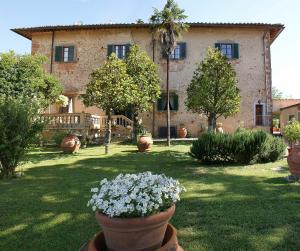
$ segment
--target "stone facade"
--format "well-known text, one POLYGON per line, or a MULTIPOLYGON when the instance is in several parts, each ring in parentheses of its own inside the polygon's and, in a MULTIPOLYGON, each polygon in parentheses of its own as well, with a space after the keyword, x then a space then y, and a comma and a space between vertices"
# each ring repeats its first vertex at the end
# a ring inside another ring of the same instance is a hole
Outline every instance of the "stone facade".
POLYGON ((280 109, 280 127, 283 128, 284 128, 285 124, 286 126, 290 120, 295 119, 298 121, 300 121, 300 103, 299 103, 286 107, 284 107, 280 109))
MULTIPOLYGON (((179 98, 179 104, 178 111, 171 111, 171 125, 179 128, 180 124, 184 124, 193 137, 197 137, 206 126, 206 119, 203 115, 195 114, 187 111, 184 104, 186 96, 186 89, 192 77, 197 64, 205 57, 208 47, 214 47, 216 43, 239 43, 239 58, 230 60, 237 74, 238 84, 242 97, 239 113, 230 118, 220 118, 217 122, 222 122, 224 131, 231 132, 241 125, 251 128, 256 127, 255 107, 257 103, 263 105, 263 116, 271 115, 272 111, 271 87, 271 60, 270 56, 271 30, 264 26, 253 26, 247 27, 231 26, 191 27, 179 40, 186 43, 186 58, 182 60, 172 60, 170 64, 170 92, 177 94, 179 98)), ((87 112, 97 115, 104 115, 103 111, 95 107, 84 107, 77 95, 84 93, 85 86, 89 80, 89 73, 103 63, 107 56, 107 44, 122 44, 135 43, 145 50, 158 66, 161 79, 161 88, 163 92, 166 87, 166 60, 162 58, 159 46, 153 45, 152 38, 148 28, 129 27, 123 28, 101 28, 97 29, 53 30, 34 31, 30 33, 32 41, 32 53, 45 54, 49 58, 45 65, 45 69, 57 76, 65 88, 65 95, 74 97, 73 102, 73 112, 87 112), (57 63, 53 59, 51 67, 51 56, 55 57, 51 49, 59 45, 75 45, 76 62, 57 63)), ((158 135, 158 127, 166 125, 166 112, 157 111, 157 106, 153 105, 154 110, 141 115, 146 128, 156 136, 158 135)), ((57 107, 51 106, 48 112, 58 112, 57 107)), ((272 124, 267 123, 262 126, 268 130, 272 124)))

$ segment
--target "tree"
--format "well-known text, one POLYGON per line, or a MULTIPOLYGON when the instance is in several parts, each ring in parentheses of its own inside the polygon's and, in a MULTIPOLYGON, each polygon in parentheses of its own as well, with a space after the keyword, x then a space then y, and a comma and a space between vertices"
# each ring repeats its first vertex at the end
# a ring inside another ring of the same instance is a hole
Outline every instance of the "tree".
POLYGON ((221 116, 227 117, 235 114, 239 111, 240 97, 239 91, 237 87, 236 74, 232 66, 226 57, 221 55, 219 50, 213 50, 209 48, 207 56, 197 67, 195 71, 192 79, 187 89, 187 99, 185 103, 188 110, 206 115, 208 119, 208 126, 209 130, 214 130, 216 127, 216 120, 221 116))
POLYGON ((56 78, 52 75, 46 72, 43 67, 46 57, 38 55, 34 56, 30 55, 17 55, 11 51, 12 52, 0 54, 0 96, 18 98, 23 96, 29 98, 33 101, 37 102, 39 106, 44 108, 55 102, 63 90, 63 88, 56 78))
POLYGON ((32 103, 32 101, 27 98, 0 97, 0 176, 5 177, 10 177, 14 175, 15 169, 23 158, 26 151, 30 145, 35 141, 36 137, 42 130, 44 125, 41 121, 39 115, 39 108, 36 103, 32 103))
POLYGON ((107 121, 105 139, 105 153, 108 154, 108 149, 111 139, 111 116, 113 110, 121 110, 126 109, 129 105, 133 103, 135 95, 138 91, 131 77, 127 74, 126 70, 126 66, 125 62, 117 58, 117 57, 113 52, 109 57, 105 63, 98 68, 93 71, 90 76, 90 80, 86 87, 86 93, 82 95, 83 101, 86 106, 95 106, 106 111, 107 117, 107 121))
POLYGON ((273 100, 279 99, 290 98, 289 96, 284 94, 281 90, 274 86, 272 88, 272 99, 275 99, 273 100))
POLYGON ((184 14, 184 10, 179 8, 178 4, 173 0, 168 0, 162 11, 157 10, 159 9, 154 8, 154 14, 150 17, 150 21, 152 24, 152 28, 156 34, 158 34, 162 48, 163 53, 168 57, 166 57, 167 65, 167 78, 166 82, 167 100, 167 142, 170 147, 170 104, 169 81, 169 68, 170 56, 172 52, 176 46, 176 41, 180 36, 182 32, 188 30, 188 25, 183 21, 188 17, 184 14))
POLYGON ((147 111, 151 108, 151 104, 159 98, 160 94, 160 88, 159 84, 160 80, 158 74, 157 66, 155 65, 149 57, 146 52, 142 51, 139 46, 135 45, 131 45, 129 53, 125 60, 128 75, 131 77, 135 86, 135 90, 139 90, 135 93, 136 95, 132 101, 131 106, 133 114, 134 130, 134 136, 137 137, 138 121, 138 116, 139 112, 147 111))

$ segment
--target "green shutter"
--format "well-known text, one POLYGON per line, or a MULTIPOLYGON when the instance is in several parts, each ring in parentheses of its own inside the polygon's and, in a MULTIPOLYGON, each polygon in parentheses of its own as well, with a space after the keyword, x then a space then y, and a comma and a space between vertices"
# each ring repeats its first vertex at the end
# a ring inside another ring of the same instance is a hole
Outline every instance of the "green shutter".
POLYGON ((161 96, 157 101, 157 110, 159 111, 163 111, 163 96, 161 96))
POLYGON ((61 46, 56 46, 55 49, 55 62, 60 62, 62 61, 63 47, 61 46))
POLYGON ((125 47, 125 56, 127 57, 130 50, 131 44, 126 44, 125 47))
POLYGON ((107 46, 107 57, 109 57, 114 51, 114 45, 110 44, 107 46))
POLYGON ((177 111, 178 111, 179 104, 179 100, 178 95, 175 94, 174 97, 174 110, 177 111))
POLYGON ((238 59, 239 57, 239 44, 235 43, 234 45, 233 43, 233 58, 238 59))
POLYGON ((180 57, 181 59, 185 59, 186 57, 186 43, 184 42, 182 43, 178 43, 178 44, 180 47, 180 57))
POLYGON ((73 46, 69 46, 68 49, 68 61, 75 61, 75 47, 73 46))
POLYGON ((221 44, 219 43, 215 43, 215 48, 216 48, 221 51, 221 44))

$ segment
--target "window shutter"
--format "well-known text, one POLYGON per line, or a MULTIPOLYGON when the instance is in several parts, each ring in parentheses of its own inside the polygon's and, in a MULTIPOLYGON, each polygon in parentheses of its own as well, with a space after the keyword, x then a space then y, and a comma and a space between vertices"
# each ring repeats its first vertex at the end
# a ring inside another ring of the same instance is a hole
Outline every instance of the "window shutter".
POLYGON ((179 100, 178 95, 175 94, 174 97, 174 110, 177 111, 178 111, 179 104, 179 100))
POLYGON ((109 57, 114 51, 114 45, 110 44, 107 46, 107 57, 109 57))
POLYGON ((68 61, 75 61, 75 57, 74 59, 75 53, 75 47, 73 46, 69 46, 68 49, 69 47, 68 52, 68 61))
POLYGON ((125 56, 127 57, 130 50, 131 44, 126 44, 125 47, 125 56))
POLYGON ((221 44, 219 43, 215 43, 215 48, 216 48, 221 51, 221 44))
POLYGON ((163 96, 161 96, 157 101, 157 109, 158 111, 162 111, 163 109, 163 96))
POLYGON ((238 59, 239 57, 239 44, 235 43, 234 45, 233 43, 233 58, 238 59))
POLYGON ((185 59, 186 57, 186 43, 184 42, 182 43, 178 43, 180 47, 180 57, 181 59, 185 59))
POLYGON ((55 49, 55 62, 60 62, 62 61, 62 57, 63 47, 61 46, 56 46, 55 49))

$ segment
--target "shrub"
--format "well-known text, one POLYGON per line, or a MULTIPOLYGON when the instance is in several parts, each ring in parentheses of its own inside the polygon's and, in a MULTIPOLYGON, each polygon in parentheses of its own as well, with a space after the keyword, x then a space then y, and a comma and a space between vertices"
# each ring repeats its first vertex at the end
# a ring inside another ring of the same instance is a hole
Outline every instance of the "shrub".
POLYGON ((294 144, 298 142, 300 138, 300 123, 294 119, 290 121, 289 122, 286 126, 285 126, 283 131, 284 135, 284 136, 288 141, 290 144, 294 144))
POLYGON ((233 162, 233 151, 232 146, 233 148, 232 136, 229 134, 215 134, 210 132, 206 132, 201 135, 197 141, 193 142, 192 146, 190 150, 190 155, 195 158, 198 159, 204 163, 212 163, 233 162))
POLYGON ((26 149, 36 140, 36 136, 42 131, 44 125, 39 118, 38 109, 32 102, 22 98, 0 98, 0 177, 9 177, 13 176, 16 168, 24 156, 26 149))
POLYGON ((259 130, 238 129, 234 134, 220 134, 206 133, 202 134, 198 140, 193 143, 190 152, 191 156, 205 163, 219 163, 234 162, 246 164, 261 162, 263 163, 271 161, 275 161, 283 157, 285 150, 285 145, 282 139, 274 137, 266 132, 259 130))
POLYGON ((52 137, 52 139, 54 142, 56 146, 60 147, 60 145, 63 139, 68 133, 69 132, 63 131, 56 131, 52 137))

